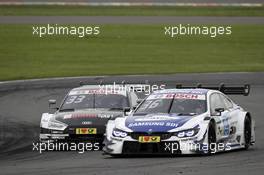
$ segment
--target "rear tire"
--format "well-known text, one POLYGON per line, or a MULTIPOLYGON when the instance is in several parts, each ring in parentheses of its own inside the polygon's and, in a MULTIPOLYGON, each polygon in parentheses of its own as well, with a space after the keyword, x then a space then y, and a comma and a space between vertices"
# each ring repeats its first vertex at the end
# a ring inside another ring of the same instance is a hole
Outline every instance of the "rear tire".
POLYGON ((244 133, 245 147, 246 151, 250 146, 251 138, 251 121, 249 117, 247 115, 244 122, 244 133))

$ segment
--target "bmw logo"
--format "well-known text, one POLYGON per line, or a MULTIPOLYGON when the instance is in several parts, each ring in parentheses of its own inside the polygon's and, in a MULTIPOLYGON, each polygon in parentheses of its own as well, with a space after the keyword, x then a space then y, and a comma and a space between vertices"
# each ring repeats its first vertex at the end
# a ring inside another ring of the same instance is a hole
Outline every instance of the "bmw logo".
POLYGON ((149 134, 152 133, 152 129, 149 129, 148 132, 149 134))

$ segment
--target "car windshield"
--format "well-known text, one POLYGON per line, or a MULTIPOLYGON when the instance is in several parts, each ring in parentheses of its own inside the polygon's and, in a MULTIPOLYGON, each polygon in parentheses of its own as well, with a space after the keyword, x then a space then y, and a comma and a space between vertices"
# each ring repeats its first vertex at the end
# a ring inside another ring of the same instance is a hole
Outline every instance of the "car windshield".
POLYGON ((128 100, 126 96, 119 94, 79 94, 71 95, 69 94, 66 98, 60 109, 60 111, 64 111, 80 109, 95 108, 106 108, 114 110, 121 110, 124 108, 129 106, 128 104, 128 100))
POLYGON ((178 93, 174 94, 158 94, 150 95, 138 108, 135 112, 135 114, 140 114, 161 113, 175 113, 179 115, 192 115, 201 114, 205 112, 206 112, 206 100, 205 95, 195 94, 191 94, 178 93))

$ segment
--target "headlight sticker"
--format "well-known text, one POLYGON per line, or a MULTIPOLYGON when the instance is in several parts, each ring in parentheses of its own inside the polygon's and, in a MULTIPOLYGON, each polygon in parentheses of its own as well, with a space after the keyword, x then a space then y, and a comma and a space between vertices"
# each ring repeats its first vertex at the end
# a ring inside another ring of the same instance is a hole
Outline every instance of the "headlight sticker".
POLYGON ((123 138, 127 136, 127 132, 121 130, 115 129, 114 129, 112 133, 112 135, 116 137, 120 137, 123 138))
POLYGON ((199 131, 200 129, 198 125, 192 129, 185 130, 181 131, 175 133, 176 136, 180 138, 188 137, 192 137, 196 135, 199 131))

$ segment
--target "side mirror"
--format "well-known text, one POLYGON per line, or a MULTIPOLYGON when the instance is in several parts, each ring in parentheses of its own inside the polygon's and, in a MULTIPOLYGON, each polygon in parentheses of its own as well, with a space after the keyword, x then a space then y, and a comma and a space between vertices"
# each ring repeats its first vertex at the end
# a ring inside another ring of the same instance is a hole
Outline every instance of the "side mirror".
POLYGON ((142 99, 137 99, 136 102, 138 104, 139 104, 144 100, 142 99))
POLYGON ((124 115, 125 116, 127 116, 129 114, 127 113, 131 111, 132 110, 128 107, 127 107, 123 109, 124 115))
POLYGON ((49 103, 49 108, 51 108, 51 106, 56 104, 56 100, 55 99, 51 99, 47 102, 49 103))
POLYGON ((225 110, 224 108, 216 108, 215 110, 216 114, 220 116, 222 112, 226 111, 225 110))

